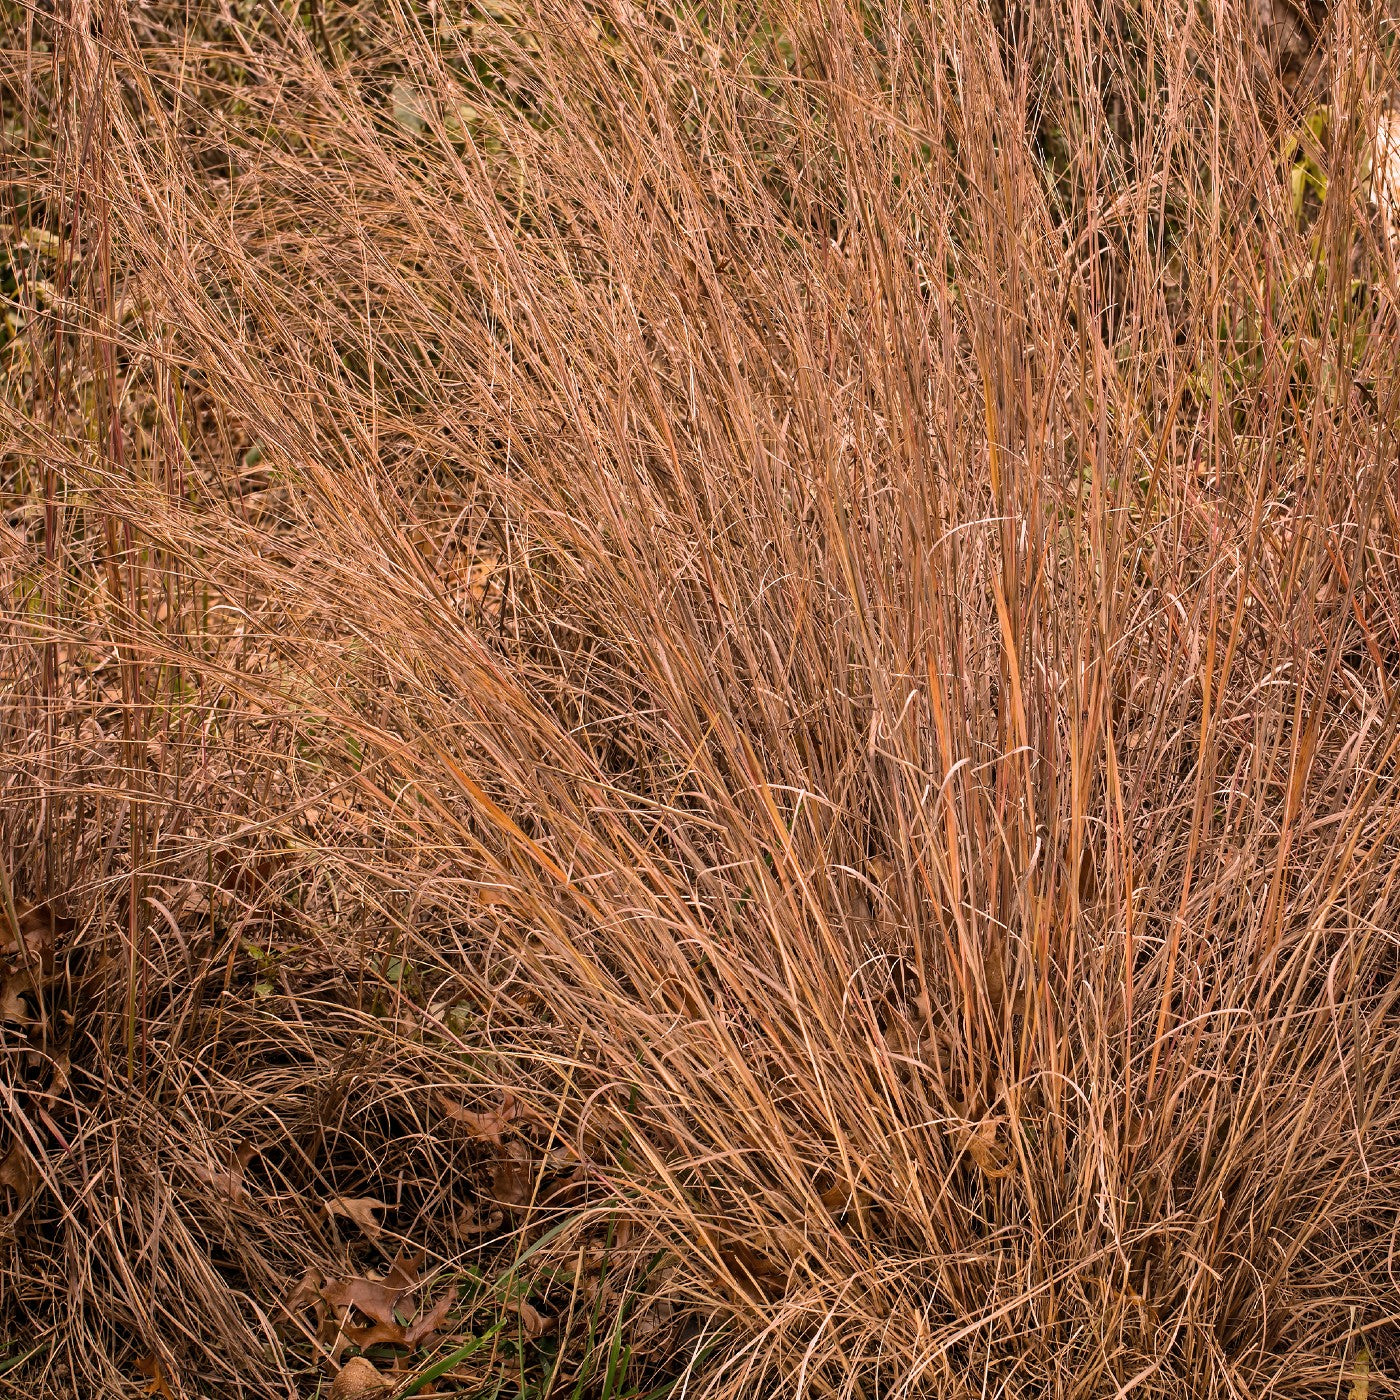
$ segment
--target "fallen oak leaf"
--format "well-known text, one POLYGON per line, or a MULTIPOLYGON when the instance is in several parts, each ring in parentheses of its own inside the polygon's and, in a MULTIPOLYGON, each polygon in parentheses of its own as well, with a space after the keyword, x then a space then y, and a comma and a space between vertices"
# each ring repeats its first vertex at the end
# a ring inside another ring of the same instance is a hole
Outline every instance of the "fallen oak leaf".
POLYGON ((406 1293, 417 1287, 420 1280, 420 1275, 428 1252, 424 1249, 419 1249, 411 1255, 400 1249, 385 1274, 383 1281, 386 1285, 406 1293))
POLYGON ((386 1323, 376 1321, 366 1327, 359 1327, 349 1323, 343 1323, 341 1329, 343 1335, 350 1344, 363 1351, 374 1345, 386 1344, 400 1346, 407 1345, 405 1327, 398 1322, 386 1323))
POLYGON ((246 1167, 258 1150, 250 1141, 244 1140, 237 1145, 228 1169, 224 1171, 216 1171, 198 1164, 192 1169, 195 1176, 212 1187, 222 1196, 235 1203, 243 1201, 246 1197, 244 1182, 246 1167))
POLYGON ((23 1142, 17 1138, 0 1164, 0 1189, 9 1188, 17 1198, 16 1213, 25 1207, 34 1194, 39 1178, 39 1172, 23 1142))
POLYGON ((531 1340, 536 1340, 554 1327, 555 1319, 542 1314, 525 1298, 506 1300, 503 1305, 504 1310, 516 1315, 527 1338, 531 1340))
POLYGON ((743 1241, 736 1241, 721 1247, 720 1252, 723 1262, 739 1279, 742 1287, 744 1283, 751 1284, 770 1300, 780 1297, 786 1287, 787 1273, 766 1256, 743 1241))
POLYGON ((71 1073, 71 1063, 69 1050, 62 1050, 51 1057, 51 1074, 49 1083, 43 1094, 44 1099, 51 1107, 69 1088, 71 1073))
POLYGON ((28 1034, 31 1029, 43 1024, 41 1000, 36 990, 33 977, 27 969, 5 971, 0 982, 0 1024, 14 1027, 28 1034))
POLYGON ((385 1282, 361 1278, 347 1278, 328 1284, 321 1291, 321 1298, 333 1308, 339 1309, 353 1306, 370 1319, 388 1326, 396 1325, 395 1308, 408 1289, 389 1287, 385 1282))
POLYGON ((324 1276, 319 1269, 312 1265, 307 1270, 285 1304, 287 1310, 294 1313, 322 1303, 321 1292, 326 1282, 324 1276))
POLYGON ((147 1395, 159 1395, 164 1400, 177 1400, 165 1376, 158 1353, 151 1352, 136 1360, 137 1369, 148 1379, 144 1390, 147 1395))
POLYGON ((497 1204, 513 1209, 525 1205, 533 1193, 533 1175, 530 1152, 521 1142, 511 1142, 504 1145, 492 1168, 492 1196, 497 1204))
POLYGON ((458 1237, 468 1237, 479 1234, 491 1232, 500 1227, 504 1220, 504 1212, 498 1207, 493 1206, 484 1222, 478 1218, 477 1207, 468 1205, 461 1209, 452 1227, 458 1237))
POLYGON ((540 1122, 539 1116, 511 1093, 504 1092, 498 1109, 479 1112, 469 1110, 441 1093, 437 1096, 440 1107, 448 1118, 463 1125, 471 1137, 500 1146, 503 1133, 517 1120, 540 1122))
POLYGON ((970 1155, 978 1168, 990 1179, 1004 1178, 1012 1174, 1011 1168, 1005 1165, 1001 1150, 997 1143, 997 1134, 1002 1118, 985 1117, 973 1130, 962 1129, 959 1133, 959 1147, 970 1155))
POLYGON ((454 1285, 441 1296, 431 1309, 422 1315, 409 1326, 405 1335, 405 1341, 410 1350, 415 1350, 423 1340, 442 1326, 458 1295, 458 1288, 454 1285))
POLYGON ((371 1240, 377 1240, 382 1229, 374 1216, 374 1211, 390 1209, 386 1203, 376 1198, 349 1198, 336 1196, 324 1199, 323 1206, 329 1217, 341 1217, 349 1219, 371 1240))

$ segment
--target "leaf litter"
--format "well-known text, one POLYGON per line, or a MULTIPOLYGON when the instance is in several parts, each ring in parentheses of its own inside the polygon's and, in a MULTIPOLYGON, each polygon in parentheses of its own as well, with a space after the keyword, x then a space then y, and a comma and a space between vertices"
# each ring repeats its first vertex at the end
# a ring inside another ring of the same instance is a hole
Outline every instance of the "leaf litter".
POLYGON ((351 1220, 370 1240, 377 1240, 382 1233, 374 1212, 389 1210, 387 1203, 372 1197, 351 1198, 335 1196, 326 1199, 322 1204, 329 1218, 339 1217, 351 1220))

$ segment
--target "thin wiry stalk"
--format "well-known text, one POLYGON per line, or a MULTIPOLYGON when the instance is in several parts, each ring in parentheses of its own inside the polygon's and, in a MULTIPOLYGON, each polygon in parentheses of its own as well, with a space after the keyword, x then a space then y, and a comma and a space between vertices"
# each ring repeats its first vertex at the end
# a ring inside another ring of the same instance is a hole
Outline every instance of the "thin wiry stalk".
POLYGON ((5 136, 14 322, 5 344, 4 857, 28 928, 10 934, 5 1004, 6 1328, 42 1347, 21 1373, 31 1394, 114 1392, 148 1366, 178 1395, 295 1394, 342 1358, 296 1298, 307 1273, 360 1277, 421 1246, 435 1278, 482 1282, 458 1334, 512 1318, 518 1344, 473 1352, 462 1394, 511 1376, 527 1394, 606 1394, 613 1335, 636 1349, 639 1382, 695 1396, 1338 1396, 1384 1392, 1397 1365, 1393 1241, 1400 1210, 1396 907, 1400 812, 1396 255, 1373 156, 1393 80, 1391 34, 1375 8, 1349 3, 1286 30, 1244 3, 726 6, 547 0, 470 9, 379 0, 312 12, 67 0, 50 16, 9 8, 5 90, 28 125, 5 136), (554 1322, 556 1354, 530 1335, 520 1289, 554 1322), (338 1202, 381 1201, 358 1229, 338 1202))

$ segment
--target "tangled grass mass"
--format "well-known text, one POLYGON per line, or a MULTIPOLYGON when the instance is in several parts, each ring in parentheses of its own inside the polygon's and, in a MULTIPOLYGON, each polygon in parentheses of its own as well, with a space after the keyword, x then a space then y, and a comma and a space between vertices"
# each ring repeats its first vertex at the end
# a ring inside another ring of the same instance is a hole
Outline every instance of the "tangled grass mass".
POLYGON ((1400 1374, 1400 129, 1393 17, 1366 0, 815 0, 4 0, 0 36, 0 1393, 36 1399, 445 1396, 538 1400, 1384 1400, 1400 1374))

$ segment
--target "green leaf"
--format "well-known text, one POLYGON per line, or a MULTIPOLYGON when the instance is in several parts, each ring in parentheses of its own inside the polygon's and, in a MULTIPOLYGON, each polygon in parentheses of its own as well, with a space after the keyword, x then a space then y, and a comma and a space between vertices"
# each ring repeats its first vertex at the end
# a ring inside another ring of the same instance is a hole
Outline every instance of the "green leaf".
POLYGON ((416 1394, 469 1357, 504 1328, 506 1320, 502 1319, 480 1336, 471 1338, 465 1343, 418 1374, 400 1393, 404 1398, 416 1394))

